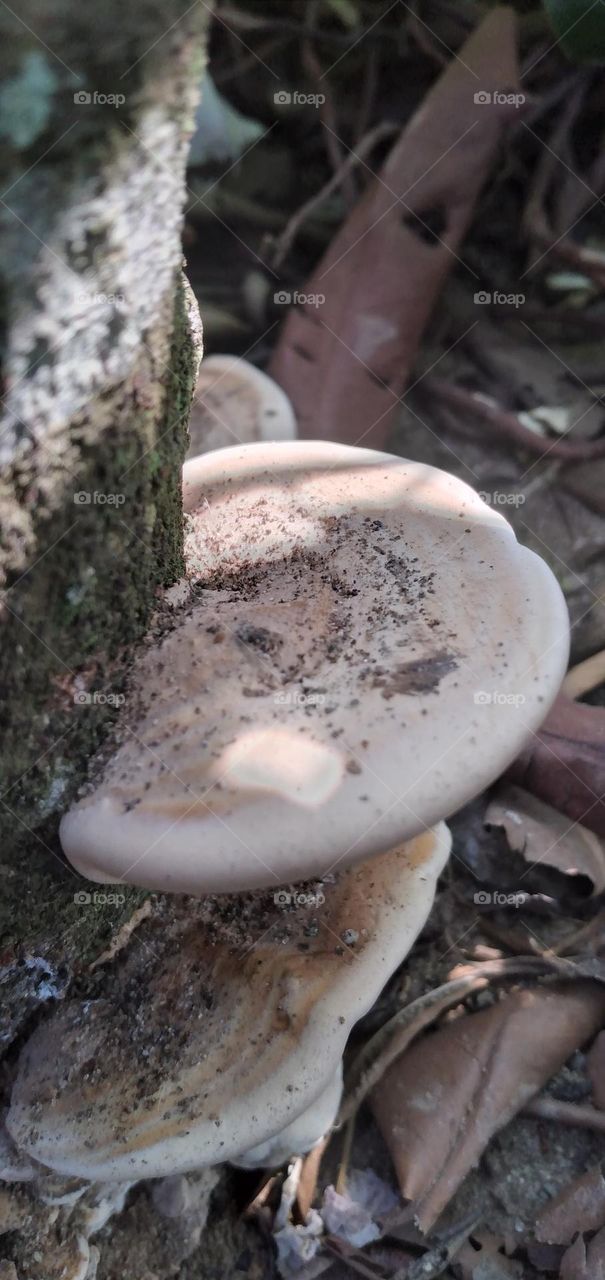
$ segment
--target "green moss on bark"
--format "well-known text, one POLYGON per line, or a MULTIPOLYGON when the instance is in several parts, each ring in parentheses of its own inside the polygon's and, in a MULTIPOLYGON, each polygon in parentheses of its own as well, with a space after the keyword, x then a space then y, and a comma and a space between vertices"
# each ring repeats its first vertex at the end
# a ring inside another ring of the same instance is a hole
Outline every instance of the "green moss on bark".
POLYGON ((189 443, 188 424, 191 405, 196 384, 201 347, 201 327, 195 328, 196 302, 187 282, 183 281, 177 292, 170 368, 167 374, 169 393, 164 421, 159 430, 158 443, 150 453, 149 464, 155 512, 153 547, 155 564, 159 567, 160 580, 166 584, 176 581, 184 572, 182 526, 182 505, 180 481, 176 486, 173 481, 176 467, 179 476, 189 443))
MULTIPOLYGON (((187 423, 199 356, 187 286, 180 280, 176 289, 170 359, 151 361, 147 347, 140 370, 112 400, 112 423, 93 445, 82 448, 78 473, 66 479, 62 509, 36 529, 36 540, 43 553, 22 578, 9 584, 0 653, 0 683, 10 692, 4 704, 0 771, 3 781, 0 814, 4 887, 0 908, 0 935, 10 969, 14 947, 31 956, 39 946, 52 965, 85 965, 143 896, 125 887, 122 902, 75 902, 74 893, 91 889, 63 864, 57 837, 58 818, 86 776, 88 762, 107 733, 120 705, 131 646, 144 632, 159 586, 175 581, 183 572, 180 472, 187 445, 187 423), (160 377, 154 386, 153 369, 159 367, 160 377)), ((12 966, 11 986, 18 991, 18 975, 12 966)), ((34 994, 40 975, 34 971, 30 985, 34 994)))

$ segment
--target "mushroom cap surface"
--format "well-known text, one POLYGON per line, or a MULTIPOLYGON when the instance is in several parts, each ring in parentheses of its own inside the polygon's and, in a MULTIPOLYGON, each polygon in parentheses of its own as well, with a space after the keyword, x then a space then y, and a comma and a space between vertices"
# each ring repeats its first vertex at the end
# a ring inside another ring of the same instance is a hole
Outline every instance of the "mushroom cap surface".
POLYGON ((91 880, 123 880, 168 891, 222 892, 301 880, 388 849, 448 816, 500 776, 547 714, 566 670, 569 620, 561 591, 547 564, 517 541, 510 525, 460 480, 440 470, 377 452, 323 442, 301 441, 221 450, 190 461, 184 468, 184 501, 189 520, 185 554, 194 600, 163 639, 152 641, 135 669, 121 724, 122 743, 90 792, 61 821, 61 840, 69 860, 91 880))
POLYGON ((285 392, 272 378, 243 358, 218 354, 202 358, 189 421, 190 446, 188 457, 220 448, 261 440, 270 441, 294 439, 298 433, 293 407, 285 392))
POLYGON ((277 1167, 295 1155, 305 1154, 318 1144, 332 1127, 336 1119, 342 1095, 343 1085, 342 1062, 339 1062, 336 1070, 320 1096, 304 1111, 277 1134, 234 1158, 232 1162, 239 1167, 247 1169, 277 1167))
POLYGON ((284 892, 164 901, 167 918, 147 921, 139 930, 139 943, 106 975, 104 1000, 68 1001, 35 1030, 21 1053, 6 1126, 20 1150, 53 1170, 94 1181, 121 1181, 184 1172, 249 1153, 303 1116, 307 1136, 316 1100, 321 1124, 325 1118, 326 1091, 333 1082, 351 1026, 371 1007, 388 978, 407 955, 430 910, 437 880, 451 847, 449 830, 443 824, 399 848, 284 899, 284 892))

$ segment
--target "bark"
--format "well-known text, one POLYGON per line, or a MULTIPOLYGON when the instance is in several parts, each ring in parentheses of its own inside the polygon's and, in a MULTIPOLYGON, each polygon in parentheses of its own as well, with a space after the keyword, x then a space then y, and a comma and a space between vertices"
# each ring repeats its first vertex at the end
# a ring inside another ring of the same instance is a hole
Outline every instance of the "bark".
POLYGON ((58 818, 82 784, 90 757, 107 736, 117 713, 131 651, 149 623, 159 588, 178 579, 183 569, 180 470, 188 442, 187 421, 202 347, 196 304, 183 278, 180 241, 187 146, 203 63, 205 4, 200 0, 106 0, 92 7, 75 0, 25 0, 18 13, 0 5, 0 193, 4 416, 0 431, 0 865, 3 889, 0 902, 0 1277, 14 1280, 121 1280, 123 1276, 206 1277, 230 1274, 240 1254, 257 1274, 272 1275, 270 1249, 237 1214, 227 1174, 212 1176, 214 1215, 202 1237, 207 1202, 205 1173, 163 1193, 139 1183, 103 1229, 96 1200, 107 1192, 89 1187, 81 1200, 61 1203, 66 1180, 41 1171, 30 1181, 9 1181, 25 1171, 1 1124, 21 1045, 67 993, 103 997, 108 961, 147 910, 146 895, 126 886, 119 902, 76 877, 60 855, 58 818))
MULTIPOLYGON (((83 782, 90 758, 109 731, 119 707, 130 651, 149 623, 158 590, 182 574, 181 464, 187 447, 187 420, 202 349, 196 303, 183 277, 180 230, 186 196, 185 162, 203 63, 206 5, 185 0, 106 0, 93 8, 75 0, 26 0, 18 12, 0 7, 0 187, 3 416, 0 432, 0 689, 2 728, 0 747, 0 975, 2 1070, 6 1101, 20 1047, 38 1021, 69 991, 103 994, 104 968, 93 965, 146 896, 130 889, 117 901, 103 901, 64 864, 57 836, 59 816, 83 782)), ((189 1255, 203 1223, 193 1217, 170 1234, 157 1220, 144 1189, 89 1249, 76 1208, 45 1205, 37 1181, 0 1185, 0 1273, 14 1280, 74 1280, 86 1271, 102 1280, 129 1272, 156 1230, 158 1275, 174 1274, 174 1260, 189 1255)), ((7 1158, 0 1133, 0 1165, 7 1158)))
POLYGON ((0 761, 2 896, 0 924, 3 1003, 1 1041, 7 1047, 90 963, 138 902, 131 892, 121 905, 74 901, 83 886, 64 865, 57 838, 58 818, 85 777, 88 761, 115 718, 130 647, 146 627, 159 585, 177 580, 183 566, 179 473, 187 442, 187 421, 201 347, 196 306, 183 280, 180 241, 187 147, 203 61, 204 6, 179 0, 106 0, 92 7, 75 0, 27 1, 16 14, 5 5, 0 11, 2 218, 3 377, 5 413, 0 434, 0 567, 4 588, 0 601, 0 686, 3 704, 0 761))

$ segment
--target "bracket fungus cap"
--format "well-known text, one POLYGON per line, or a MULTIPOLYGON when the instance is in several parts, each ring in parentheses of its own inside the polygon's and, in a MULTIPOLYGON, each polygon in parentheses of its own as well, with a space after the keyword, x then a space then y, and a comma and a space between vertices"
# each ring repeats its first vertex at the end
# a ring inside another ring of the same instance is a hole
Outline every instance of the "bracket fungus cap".
POLYGON ((342 1061, 340 1061, 330 1080, 318 1098, 306 1109, 277 1134, 234 1158, 232 1163, 244 1169, 278 1167, 292 1156, 307 1153, 317 1144, 332 1127, 337 1115, 342 1095, 343 1081, 342 1061))
POLYGON ((298 433, 294 411, 288 396, 272 378, 243 358, 218 354, 202 358, 190 416, 189 429, 191 443, 189 456, 232 445, 236 442, 271 441, 294 439, 298 433))
POLYGON ((563 594, 547 564, 517 541, 510 525, 462 481, 440 470, 382 453, 324 442, 296 441, 220 450, 189 461, 184 468, 184 501, 189 520, 185 554, 193 601, 163 639, 152 641, 135 668, 123 717, 122 743, 90 790, 61 820, 61 840, 70 862, 93 881, 122 880, 165 891, 226 892, 305 879, 390 849, 450 814, 492 782, 513 760, 549 711, 567 666, 569 625, 563 594))
POLYGON ((389 977, 406 956, 430 911, 437 880, 450 852, 450 833, 443 823, 401 847, 331 877, 283 904, 284 893, 169 901, 172 916, 151 935, 152 946, 134 948, 115 972, 116 997, 95 1001, 67 1001, 34 1031, 21 1053, 6 1126, 21 1151, 54 1171, 99 1182, 163 1176, 243 1157, 243 1163, 273 1158, 296 1141, 310 1147, 334 1111, 340 1061, 350 1029, 372 1006, 389 977))

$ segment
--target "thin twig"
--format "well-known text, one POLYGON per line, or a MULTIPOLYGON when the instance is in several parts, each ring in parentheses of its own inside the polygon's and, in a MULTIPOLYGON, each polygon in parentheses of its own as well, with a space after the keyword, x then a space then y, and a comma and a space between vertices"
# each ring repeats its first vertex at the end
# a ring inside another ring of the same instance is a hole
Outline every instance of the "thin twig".
POLYGON ((402 1009, 384 1024, 364 1046, 354 1060, 346 1081, 347 1090, 337 1121, 338 1126, 344 1124, 356 1111, 393 1061, 398 1058, 417 1036, 443 1013, 493 982, 520 976, 536 977, 556 973, 569 978, 570 960, 560 960, 553 955, 546 958, 531 956, 489 961, 473 966, 471 972, 451 980, 428 992, 402 1009))
POLYGON ((376 45, 370 44, 368 48, 363 85, 358 109, 355 122, 353 151, 357 150, 362 140, 369 129, 371 120, 373 116, 373 110, 377 81, 378 53, 376 45))
POLYGON ((567 674, 563 683, 562 691, 573 699, 577 699, 599 686, 605 679, 605 648, 571 668, 567 674))
POLYGON ((588 183, 583 183, 572 210, 567 210, 563 218, 559 217, 553 227, 549 221, 546 210, 547 195, 553 181, 553 175, 558 174, 561 162, 565 163, 561 153, 568 142, 571 131, 582 108, 590 82, 584 72, 572 92, 567 97, 562 114, 540 155, 522 218, 522 225, 529 238, 549 247, 550 251, 586 274, 602 288, 605 284, 605 256, 596 250, 587 249, 576 243, 566 235, 557 236, 558 225, 564 222, 565 228, 578 222, 583 210, 593 203, 593 185, 588 183))
POLYGON ((546 1095, 532 1099, 523 1109, 523 1114, 529 1114, 539 1118, 605 1133, 605 1112, 588 1106, 567 1102, 546 1095))
POLYGON ((605 255, 597 250, 588 249, 567 238, 562 239, 551 245, 551 236, 543 237, 543 243, 548 243, 552 252, 588 277, 602 289, 605 285, 605 255))
POLYGON ((344 1194, 346 1186, 351 1156, 356 1119, 356 1115, 352 1115, 346 1125, 343 1145, 335 1188, 339 1194, 344 1194))
POLYGON ((272 54, 284 43, 282 36, 277 35, 258 45, 257 50, 229 61, 223 68, 213 67, 212 77, 214 85, 218 88, 229 83, 233 79, 242 77, 248 69, 258 65, 259 58, 268 63, 272 54))
POLYGON ((446 66, 449 60, 442 48, 438 48, 431 39, 429 30, 426 24, 420 19, 416 10, 418 6, 417 0, 413 0, 408 6, 408 16, 406 24, 412 33, 412 37, 416 42, 421 51, 425 53, 430 60, 442 68, 446 66))
POLYGON ((536 941, 530 934, 523 934, 513 929, 500 928, 492 921, 482 914, 479 922, 479 926, 482 933, 514 954, 522 956, 535 956, 539 951, 536 941))
MULTIPOLYGON (((593 313, 589 310, 577 310, 559 305, 548 307, 535 307, 525 304, 523 311, 524 319, 529 323, 543 323, 562 325, 567 333, 572 328, 590 329, 602 335, 605 325, 605 316, 597 312, 593 313)), ((518 309, 511 305, 502 304, 498 306, 498 319, 505 318, 514 318, 518 316, 518 309)), ((602 367, 598 372, 599 377, 603 376, 602 367)), ((489 307, 485 309, 489 314, 489 307)))
POLYGON ((289 220, 284 230, 276 241, 271 263, 274 269, 278 269, 289 251, 301 227, 309 217, 337 187, 341 186, 345 175, 358 163, 362 162, 366 155, 371 152, 378 142, 399 131, 396 125, 382 122, 367 133, 355 151, 350 152, 339 168, 322 188, 305 202, 289 220))
POLYGON ((388 1280, 435 1280, 443 1274, 481 1221, 481 1215, 475 1214, 467 1217, 465 1221, 457 1224, 446 1233, 440 1234, 434 1245, 411 1265, 396 1271, 388 1280))
MULTIPOLYGON (((244 11, 234 6, 223 5, 215 9, 216 14, 226 26, 233 26, 245 31, 266 30, 280 31, 298 38, 308 31, 308 22, 283 17, 282 15, 254 14, 248 10, 244 11)), ((324 25, 321 30, 321 39, 323 44, 331 44, 338 48, 344 48, 346 54, 347 50, 364 40, 381 41, 391 46, 397 34, 395 27, 383 27, 378 23, 373 23, 366 31, 342 32, 324 25)))
MULTIPOLYGON (((569 442, 537 436, 522 424, 515 413, 505 410, 480 398, 476 393, 437 377, 426 377, 422 386, 437 399, 452 408, 463 411, 465 415, 469 413, 493 429, 501 437, 511 439, 533 455, 542 456, 546 453, 553 458, 561 458, 571 462, 587 461, 605 457, 605 436, 592 441, 575 441, 569 442)), ((452 417, 452 429, 456 427, 456 420, 452 417)))
POLYGON ((554 240, 556 235, 548 221, 545 208, 547 195, 554 173, 560 170, 559 153, 581 109, 586 89, 585 78, 575 79, 574 84, 564 99, 562 112, 553 130, 548 138, 548 144, 540 149, 539 157, 529 187, 529 193, 522 216, 521 225, 530 239, 554 240))
POLYGON ((596 953, 605 946, 605 910, 600 912, 580 928, 568 935, 552 949, 561 958, 569 954, 575 954, 586 949, 587 944, 593 943, 593 949, 596 953))
POLYGON ((370 1268, 363 1255, 360 1251, 349 1251, 345 1252, 334 1242, 327 1238, 324 1243, 325 1250, 342 1263, 346 1263, 353 1271, 369 1280, 389 1280, 382 1268, 379 1270, 375 1267, 370 1268))
MULTIPOLYGON (((324 99, 319 105, 320 121, 326 126, 323 131, 325 147, 334 172, 339 171, 342 167, 346 154, 339 140, 339 125, 332 99, 330 86, 323 76, 323 70, 311 38, 314 33, 317 5, 316 0, 312 0, 307 11, 307 19, 309 34, 302 44, 302 63, 308 74, 319 90, 324 99)), ((356 192, 350 173, 346 173, 342 182, 343 195, 347 208, 351 209, 356 199, 356 192)))

